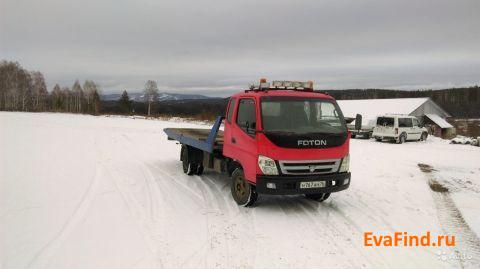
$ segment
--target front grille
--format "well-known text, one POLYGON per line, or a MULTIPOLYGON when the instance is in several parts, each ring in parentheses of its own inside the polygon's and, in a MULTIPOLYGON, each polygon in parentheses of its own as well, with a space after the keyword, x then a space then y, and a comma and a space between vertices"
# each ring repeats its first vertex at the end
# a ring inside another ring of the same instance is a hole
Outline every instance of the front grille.
POLYGON ((324 174, 333 173, 338 171, 340 165, 341 159, 334 159, 330 160, 300 160, 302 161, 289 160, 279 161, 281 171, 283 174, 300 175, 305 175, 324 174))

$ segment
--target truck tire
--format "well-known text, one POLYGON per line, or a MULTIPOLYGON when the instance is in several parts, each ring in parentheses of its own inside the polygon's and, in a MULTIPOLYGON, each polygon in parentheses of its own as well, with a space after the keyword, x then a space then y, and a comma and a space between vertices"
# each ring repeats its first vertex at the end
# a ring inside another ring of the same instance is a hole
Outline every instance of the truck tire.
POLYGON ((397 141, 395 141, 399 144, 404 144, 402 143, 406 142, 406 135, 407 134, 404 133, 400 134, 400 135, 397 141))
POLYGON ((237 167, 232 174, 232 179, 231 192, 233 197, 235 201, 238 205, 247 207, 252 205, 257 201, 258 195, 254 186, 245 180, 244 175, 243 169, 237 167))
POLYGON ((352 132, 351 137, 352 138, 356 138, 356 134, 353 134, 352 132))
POLYGON ((188 154, 188 147, 186 146, 182 146, 181 152, 181 156, 183 172, 188 175, 192 175, 196 172, 198 168, 197 165, 189 161, 188 154))
POLYGON ((320 193, 316 194, 305 194, 305 196, 309 199, 314 200, 318 202, 322 202, 329 198, 330 194, 331 193, 320 193))
POLYGON ((375 137, 375 139, 377 142, 381 142, 382 140, 383 139, 379 137, 375 137))
POLYGON ((427 137, 428 137, 428 133, 427 132, 423 132, 421 136, 420 141, 426 141, 427 137))
POLYGON ((204 171, 204 167, 201 165, 197 165, 196 171, 195 174, 198 175, 202 175, 204 171))

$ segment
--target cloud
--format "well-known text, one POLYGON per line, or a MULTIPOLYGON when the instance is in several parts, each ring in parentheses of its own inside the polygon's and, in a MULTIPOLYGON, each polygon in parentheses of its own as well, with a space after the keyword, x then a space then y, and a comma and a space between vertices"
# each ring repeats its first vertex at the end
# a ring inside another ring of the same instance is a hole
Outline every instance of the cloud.
POLYGON ((101 84, 105 92, 142 88, 146 79, 155 79, 163 90, 178 92, 198 92, 211 95, 226 95, 235 90, 240 90, 257 78, 314 80, 319 88, 360 88, 367 87, 414 88, 420 85, 450 86, 478 83, 480 76, 480 20, 477 13, 480 5, 478 0, 452 1, 448 0, 338 1, 303 0, 295 1, 266 0, 262 1, 178 0, 174 1, 144 0, 139 1, 127 0, 76 1, 66 0, 0 0, 0 58, 20 61, 26 68, 41 70, 45 74, 50 86, 54 83, 71 84, 76 79, 93 79, 101 84))

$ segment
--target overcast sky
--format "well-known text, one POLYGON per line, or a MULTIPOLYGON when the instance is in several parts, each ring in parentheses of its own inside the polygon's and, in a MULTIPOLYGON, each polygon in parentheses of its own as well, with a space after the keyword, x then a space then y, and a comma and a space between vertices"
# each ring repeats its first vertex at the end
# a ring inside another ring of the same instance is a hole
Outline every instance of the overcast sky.
POLYGON ((406 89, 447 87, 480 84, 480 0, 411 0, 345 1, 297 0, 293 1, 267 0, 134 0, 0 0, 0 59, 15 60, 28 69, 43 71, 50 90, 56 82, 69 87, 75 79, 92 79, 100 84, 104 93, 141 89, 147 79, 156 80, 161 91, 197 93, 221 96, 243 89, 250 83, 261 77, 276 79, 314 80, 318 89, 366 88, 373 87, 406 89))

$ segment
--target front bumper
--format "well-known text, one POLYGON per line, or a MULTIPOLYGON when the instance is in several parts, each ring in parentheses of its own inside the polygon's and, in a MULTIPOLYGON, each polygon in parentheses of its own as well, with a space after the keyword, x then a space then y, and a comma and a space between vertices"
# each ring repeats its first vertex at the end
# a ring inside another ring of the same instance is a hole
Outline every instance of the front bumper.
POLYGON ((345 173, 338 173, 321 175, 291 176, 280 175, 278 176, 273 176, 257 175, 256 182, 256 189, 258 193, 269 194, 287 195, 290 194, 302 194, 325 193, 338 192, 347 189, 350 184, 351 175, 350 171, 345 173), (326 181, 326 187, 320 188, 312 188, 300 189, 300 182, 308 182, 311 181, 326 181), (267 188, 267 183, 275 183, 276 189, 267 188), (348 183, 344 184, 348 180, 348 183))

